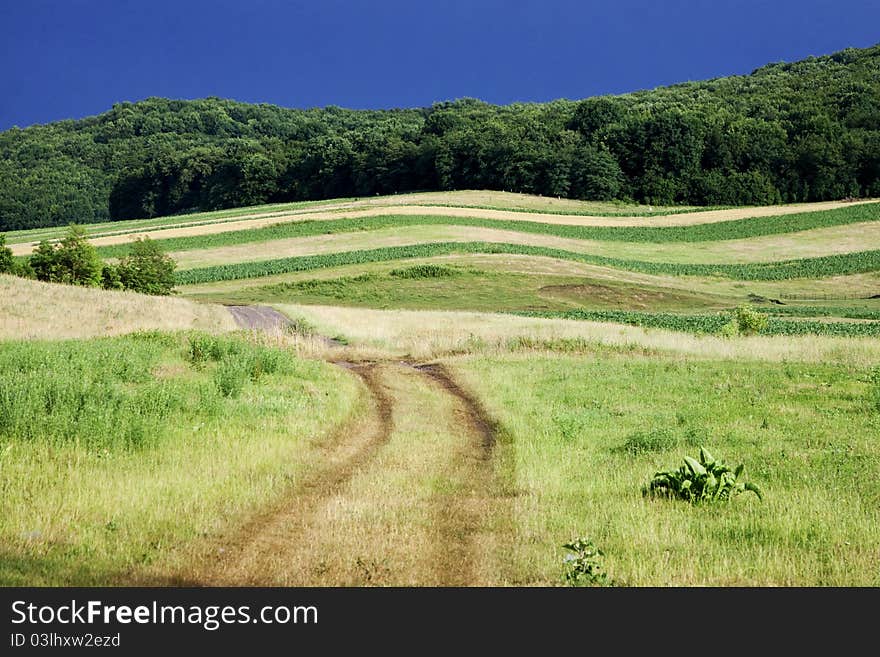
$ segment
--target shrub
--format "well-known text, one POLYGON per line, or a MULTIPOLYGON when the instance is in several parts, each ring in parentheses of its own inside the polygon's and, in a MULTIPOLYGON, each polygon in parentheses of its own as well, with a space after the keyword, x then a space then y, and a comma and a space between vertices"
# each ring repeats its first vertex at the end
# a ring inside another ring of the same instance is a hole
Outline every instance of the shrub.
POLYGON ((739 333, 746 335, 751 335, 761 333, 767 328, 768 320, 766 315, 757 311, 746 305, 738 307, 735 311, 734 318, 736 322, 739 333))
POLYGON ((45 240, 41 241, 29 260, 30 266, 38 280, 53 282, 96 287, 101 284, 103 265, 94 247, 87 242, 85 230, 81 227, 71 224, 64 239, 54 246, 45 240))
POLYGON ((731 319, 730 321, 723 325, 719 331, 719 335, 723 337, 729 338, 737 336, 740 332, 738 323, 736 319, 731 319))
POLYGON ((132 245, 129 255, 122 259, 118 267, 119 275, 124 288, 143 293, 157 295, 167 295, 171 293, 175 285, 174 272, 177 263, 162 250, 156 242, 148 237, 136 239, 132 245))
POLYGON ((662 471, 656 473, 650 483, 642 488, 643 495, 660 496, 684 500, 693 503, 723 501, 728 501, 734 496, 746 491, 754 492, 760 500, 764 497, 759 488, 753 483, 738 481, 744 467, 741 463, 734 471, 715 458, 706 449, 701 447, 698 460, 685 455, 683 464, 676 470, 662 471))
POLYGON ((103 266, 101 276, 101 286, 105 289, 123 289, 123 285, 120 278, 118 270, 114 265, 105 263, 103 266))

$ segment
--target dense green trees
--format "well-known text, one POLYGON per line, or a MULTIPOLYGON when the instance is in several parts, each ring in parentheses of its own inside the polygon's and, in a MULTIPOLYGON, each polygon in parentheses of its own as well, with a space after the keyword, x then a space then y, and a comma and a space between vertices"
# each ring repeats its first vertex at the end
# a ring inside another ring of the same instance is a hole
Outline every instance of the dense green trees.
POLYGON ((152 98, 134 104, 122 102, 100 116, 0 132, 0 230, 172 214, 270 202, 384 194, 417 190, 487 188, 586 199, 629 199, 656 204, 762 204, 880 195, 880 45, 787 64, 772 64, 745 75, 583 100, 495 106, 471 99, 440 103, 420 110, 354 111, 337 108, 294 110, 210 98, 193 102, 152 98))

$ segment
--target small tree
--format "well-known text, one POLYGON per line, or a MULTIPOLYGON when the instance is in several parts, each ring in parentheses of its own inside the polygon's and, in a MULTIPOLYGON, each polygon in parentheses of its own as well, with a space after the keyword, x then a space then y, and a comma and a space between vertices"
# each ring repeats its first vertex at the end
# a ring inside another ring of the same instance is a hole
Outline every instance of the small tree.
POLYGON ((62 278, 61 282, 89 286, 99 286, 101 282, 101 275, 103 264, 94 248, 87 240, 85 231, 81 226, 70 225, 66 236, 56 248, 56 258, 60 274, 62 278))
POLYGON ((172 292, 174 285, 174 270, 176 266, 176 262, 162 250, 156 242, 148 237, 136 239, 131 248, 130 254, 121 261, 118 267, 119 278, 124 288, 144 293, 158 295, 167 295, 172 292))
POLYGON ((59 244, 54 246, 45 240, 41 241, 28 262, 39 280, 87 286, 97 286, 101 284, 102 263, 94 247, 88 243, 84 228, 71 224, 65 237, 59 244))
POLYGON ((0 273, 14 273, 16 269, 16 264, 11 249, 6 246, 6 238, 5 234, 0 234, 0 273))
POLYGON ((55 255, 55 248, 48 241, 44 239, 38 245, 29 259, 30 266, 38 280, 50 282, 57 282, 58 278, 56 272, 57 265, 55 255))

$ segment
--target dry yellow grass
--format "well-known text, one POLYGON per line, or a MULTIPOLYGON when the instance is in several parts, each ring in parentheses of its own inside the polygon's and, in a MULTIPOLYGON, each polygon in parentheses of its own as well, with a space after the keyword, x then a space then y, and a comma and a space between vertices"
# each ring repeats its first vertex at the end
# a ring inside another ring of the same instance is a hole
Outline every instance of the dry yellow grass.
POLYGON ((869 338, 848 338, 817 336, 763 336, 728 338, 694 335, 608 323, 554 319, 530 318, 488 313, 429 311, 379 310, 310 305, 276 304, 277 308, 290 316, 303 318, 327 335, 343 335, 350 341, 350 353, 373 358, 388 353, 396 356, 423 359, 475 352, 510 353, 511 343, 523 338, 538 345, 564 339, 581 339, 594 344, 615 347, 653 350, 699 358, 738 360, 833 362, 861 365, 880 363, 880 341, 869 338))
POLYGON ((230 314, 222 305, 203 304, 180 298, 150 296, 131 292, 111 291, 41 282, 0 274, 0 339, 43 339, 80 338, 120 334, 149 329, 175 330, 180 329, 199 329, 213 332, 232 330, 237 326, 230 314))

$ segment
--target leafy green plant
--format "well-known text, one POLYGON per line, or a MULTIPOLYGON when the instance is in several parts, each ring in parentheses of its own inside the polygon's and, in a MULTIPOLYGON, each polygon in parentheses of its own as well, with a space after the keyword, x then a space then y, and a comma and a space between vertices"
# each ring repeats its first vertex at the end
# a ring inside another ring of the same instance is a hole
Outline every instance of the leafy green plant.
POLYGON ((390 277, 411 279, 449 277, 459 275, 460 271, 453 268, 441 265, 429 264, 422 264, 406 268, 393 269, 389 273, 390 277))
POLYGON ((216 337, 201 333, 188 336, 188 348, 186 354, 186 359, 191 365, 197 369, 201 367, 209 360, 218 361, 222 356, 222 350, 216 337))
POLYGON ((122 259, 117 268, 119 277, 124 288, 143 293, 157 295, 169 295, 173 291, 176 262, 164 252, 159 243, 147 237, 139 237, 131 244, 129 254, 122 259))
POLYGON ((693 503, 727 501, 734 496, 747 491, 755 493, 759 499, 763 500, 763 494, 756 484, 739 480, 744 468, 742 464, 733 469, 713 457, 705 448, 700 447, 699 460, 684 455, 684 463, 676 470, 661 471, 656 473, 648 485, 642 487, 642 491, 645 496, 658 496, 684 500, 693 503))
POLYGON ((13 273, 15 270, 15 262, 12 251, 9 247, 6 246, 6 238, 5 234, 0 233, 0 273, 13 273))
MULTIPOLYGON (((684 314, 668 312, 653 312, 610 310, 589 310, 579 309, 562 311, 511 311, 510 314, 529 317, 553 318, 620 323, 648 328, 656 328, 696 334, 715 334, 728 330, 732 331, 729 335, 738 335, 739 329, 735 319, 724 313, 702 314, 684 314), (729 330, 723 327, 728 324, 732 325, 729 330)), ((876 320, 865 322, 823 321, 769 317, 763 335, 829 335, 853 337, 880 337, 880 316, 873 311, 854 313, 849 310, 837 316, 876 320)), ((781 311, 775 307, 772 312, 776 314, 781 311)), ((819 314, 814 307, 814 314, 819 314)))
POLYGON ((611 583, 604 568, 604 554, 602 550, 596 547, 593 541, 589 538, 579 537, 561 546, 569 552, 562 558, 565 570, 563 576, 566 583, 571 586, 610 585, 611 583))

